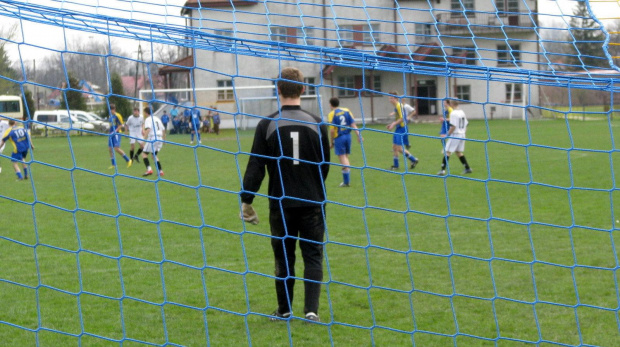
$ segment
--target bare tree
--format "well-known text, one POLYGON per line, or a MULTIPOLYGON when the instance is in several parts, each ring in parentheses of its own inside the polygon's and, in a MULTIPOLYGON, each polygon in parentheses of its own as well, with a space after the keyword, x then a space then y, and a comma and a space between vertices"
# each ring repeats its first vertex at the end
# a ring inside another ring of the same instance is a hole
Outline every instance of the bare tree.
MULTIPOLYGON (((0 37, 5 38, 4 40, 0 40, 0 75, 13 80, 17 79, 18 73, 13 67, 5 47, 6 43, 16 35, 17 29, 17 24, 14 24, 7 27, 0 27, 0 37)), ((0 94, 19 94, 20 92, 19 84, 3 78, 4 79, 0 79, 0 94)))

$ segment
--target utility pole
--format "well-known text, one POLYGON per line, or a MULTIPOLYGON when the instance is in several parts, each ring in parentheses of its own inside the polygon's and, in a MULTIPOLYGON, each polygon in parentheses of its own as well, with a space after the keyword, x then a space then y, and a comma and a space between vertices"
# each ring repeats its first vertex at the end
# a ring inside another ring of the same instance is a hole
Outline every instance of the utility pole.
POLYGON ((37 83, 36 63, 36 59, 33 59, 33 79, 35 83, 34 88, 34 92, 35 96, 36 104, 35 110, 31 110, 30 112, 33 112, 39 109, 40 105, 39 103, 38 86, 36 83, 37 83))
POLYGON ((142 48, 140 42, 138 47, 136 65, 135 69, 134 84, 134 106, 137 106, 137 99, 136 101, 138 94, 138 74, 140 61, 142 61, 143 57, 142 48))

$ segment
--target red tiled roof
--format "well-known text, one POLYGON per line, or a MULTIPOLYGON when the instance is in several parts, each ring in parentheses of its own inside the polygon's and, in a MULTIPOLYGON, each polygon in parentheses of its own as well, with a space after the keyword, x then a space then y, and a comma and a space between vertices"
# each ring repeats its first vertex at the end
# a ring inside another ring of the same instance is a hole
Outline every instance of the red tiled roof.
POLYGON ((172 63, 159 69, 159 75, 164 75, 177 72, 188 72, 189 68, 194 67, 194 59, 192 54, 188 56, 180 59, 172 63))
POLYGON ((246 6, 255 5, 261 2, 257 0, 252 1, 244 0, 187 0, 181 12, 184 15, 188 14, 192 9, 205 8, 231 7, 231 2, 235 7, 242 6, 246 6))

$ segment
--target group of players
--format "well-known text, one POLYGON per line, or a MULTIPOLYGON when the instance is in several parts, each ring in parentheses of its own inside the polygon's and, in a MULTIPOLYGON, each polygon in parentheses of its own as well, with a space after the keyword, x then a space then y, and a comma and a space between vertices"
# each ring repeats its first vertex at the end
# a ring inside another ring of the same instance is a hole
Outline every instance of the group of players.
POLYGON ((110 131, 108 145, 112 164, 109 169, 116 169, 116 163, 115 152, 121 155, 126 162, 128 168, 131 167, 134 161, 139 162, 141 154, 146 170, 142 176, 152 176, 154 172, 150 164, 149 154, 151 154, 156 165, 159 176, 164 176, 164 172, 158 154, 161 149, 165 140, 166 132, 165 127, 161 120, 157 117, 152 115, 152 111, 150 107, 146 107, 142 110, 146 118, 143 118, 139 108, 135 107, 132 114, 124 124, 123 117, 117 112, 115 104, 110 104, 110 114, 109 118, 110 126, 110 131), (130 154, 128 157, 120 147, 121 143, 121 134, 125 126, 128 128, 130 140, 130 154), (136 142, 139 147, 137 152, 134 152, 136 142))
MULTIPOLYGON (((443 151, 442 165, 438 175, 446 175, 446 169, 448 161, 452 153, 456 153, 464 167, 464 174, 473 173, 464 155, 466 132, 468 121, 465 114, 459 107, 458 101, 451 99, 444 99, 444 112, 440 118, 441 127, 439 135, 442 139, 443 151)), ((356 125, 354 116, 350 110, 340 106, 340 99, 333 97, 330 101, 331 111, 328 116, 328 121, 331 127, 330 131, 331 145, 342 166, 342 174, 343 180, 338 187, 350 187, 350 164, 349 157, 351 149, 351 131, 355 130, 359 144, 363 141, 361 134, 356 125)), ((389 114, 396 119, 387 125, 388 130, 394 129, 392 145, 393 157, 393 163, 390 170, 399 170, 399 160, 402 155, 411 162, 410 168, 414 169, 420 161, 409 152, 408 123, 413 120, 416 115, 415 109, 411 106, 402 102, 396 91, 392 91, 388 101, 394 106, 394 111, 389 114)))
MULTIPOLYGON (((154 174, 148 155, 151 154, 155 162, 159 176, 165 175, 158 155, 166 135, 166 127, 158 117, 153 116, 150 107, 143 109, 146 119, 141 116, 139 108, 135 108, 125 123, 122 116, 117 112, 115 104, 110 104, 110 121, 109 147, 111 162, 110 170, 116 168, 115 152, 121 155, 129 167, 142 156, 146 170, 143 176, 149 176, 154 174), (122 130, 128 128, 130 140, 130 153, 128 157, 120 147, 122 130)), ((351 130, 355 130, 359 144, 363 140, 352 113, 348 108, 340 107, 340 100, 336 97, 329 99, 331 110, 328 116, 330 127, 330 145, 339 159, 343 178, 340 187, 350 187, 350 174, 351 130)), ((466 131, 468 123, 465 113, 458 107, 458 101, 445 99, 444 104, 444 113, 440 118, 441 127, 439 135, 443 138, 448 137, 443 143, 444 153, 440 170, 437 175, 445 175, 448 161, 452 153, 456 153, 464 168, 463 174, 473 173, 464 155, 466 131)), ((399 159, 401 155, 410 160, 412 170, 420 161, 407 150, 410 148, 407 125, 416 114, 414 107, 401 102, 394 91, 388 99, 394 107, 394 111, 389 115, 396 119, 387 125, 388 130, 394 129, 392 149, 393 153, 393 164, 390 169, 399 170, 399 159)), ((4 149, 5 142, 11 142, 13 146, 11 157, 18 180, 27 179, 29 174, 25 161, 29 149, 35 150, 27 131, 14 120, 0 120, 0 131, 2 137, 0 144, 0 154, 4 149), (22 162, 23 174, 18 166, 22 162)), ((192 129, 191 143, 196 135, 201 143, 199 127, 201 114, 193 111, 191 115, 192 123, 197 123, 192 129)))

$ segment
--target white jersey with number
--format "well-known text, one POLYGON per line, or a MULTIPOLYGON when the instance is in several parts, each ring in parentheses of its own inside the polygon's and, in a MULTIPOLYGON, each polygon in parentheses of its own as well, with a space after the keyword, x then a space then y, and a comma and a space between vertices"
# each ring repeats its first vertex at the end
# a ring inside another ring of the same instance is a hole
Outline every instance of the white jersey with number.
MULTIPOLYGON (((9 123, 5 120, 1 120, 0 123, 0 136, 4 136, 4 134, 10 127, 9 123)), ((5 145, 1 146, 3 147, 0 147, 0 153, 2 153, 5 147, 5 145)))
POLYGON ((145 133, 148 128, 147 142, 144 148, 144 152, 149 153, 156 153, 160 151, 163 145, 163 138, 164 128, 163 124, 159 118, 150 116, 144 121, 144 125, 145 133))
POLYGON ((413 113, 415 109, 414 107, 410 105, 405 103, 403 106, 405 112, 404 117, 407 117, 412 111, 413 113))
POLYGON ((140 116, 135 116, 133 115, 127 118, 126 125, 129 130, 129 135, 132 137, 142 138, 142 132, 143 118, 140 116))
POLYGON ((163 140, 163 134, 164 128, 163 124, 158 117, 149 116, 144 122, 144 130, 150 129, 147 136, 147 140, 163 140))
POLYGON ((466 134, 466 130, 468 123, 468 121, 465 114, 462 110, 458 109, 454 109, 450 114, 450 125, 456 127, 450 136, 455 137, 460 137, 464 138, 466 134))

